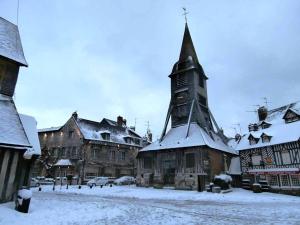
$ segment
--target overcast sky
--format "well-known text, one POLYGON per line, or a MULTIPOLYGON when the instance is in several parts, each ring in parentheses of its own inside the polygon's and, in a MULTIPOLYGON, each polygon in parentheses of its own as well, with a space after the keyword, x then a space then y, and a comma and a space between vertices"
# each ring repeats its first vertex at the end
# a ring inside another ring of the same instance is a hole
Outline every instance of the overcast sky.
MULTIPOLYGON (((134 125, 135 117, 138 132, 143 135, 146 130, 146 121, 150 121, 150 126, 155 138, 161 134, 170 98, 170 81, 168 77, 174 63, 178 60, 184 28, 184 20, 181 6, 187 6, 189 26, 198 57, 208 77, 208 95, 209 105, 219 125, 230 135, 234 134, 233 124, 241 123, 244 131, 247 124, 255 120, 257 116, 252 112, 257 104, 263 105, 265 96, 270 102, 269 109, 300 100, 300 1, 294 0, 205 1, 161 1, 140 1, 58 0, 20 0, 19 25, 23 47, 29 67, 21 69, 16 90, 15 100, 19 112, 32 115, 37 119, 39 128, 61 125, 70 117, 73 111, 77 110, 80 117, 100 121, 103 117, 114 119, 119 115, 124 116, 130 125, 134 125)), ((17 0, 0 0, 0 16, 16 23, 17 0)))

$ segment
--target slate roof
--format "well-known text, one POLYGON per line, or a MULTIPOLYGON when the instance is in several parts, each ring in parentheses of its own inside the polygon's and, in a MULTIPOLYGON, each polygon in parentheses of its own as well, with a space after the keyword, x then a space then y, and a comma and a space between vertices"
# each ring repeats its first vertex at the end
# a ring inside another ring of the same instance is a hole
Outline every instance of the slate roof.
POLYGON ((164 137, 160 143, 158 140, 140 150, 140 152, 153 151, 163 150, 168 149, 173 149, 189 147, 203 146, 207 146, 216 150, 227 152, 233 154, 237 154, 231 147, 227 146, 219 136, 215 133, 211 132, 212 137, 202 128, 196 123, 191 123, 189 132, 188 137, 186 137, 187 129, 188 125, 184 125, 173 128, 170 129, 164 137))
POLYGON ((63 126, 58 126, 56 127, 52 127, 48 128, 38 129, 39 134, 41 132, 48 132, 59 131, 62 127, 63 126))
POLYGON ((31 145, 28 140, 26 135, 22 124, 20 118, 13 101, 11 97, 5 96, 0 94, 0 145, 7 145, 18 146, 31 147, 31 145))
MULTIPOLYGON (((136 138, 140 139, 140 143, 140 147, 142 143, 141 137, 133 131, 127 127, 119 127, 116 122, 105 118, 102 120, 108 121, 110 125, 112 129, 110 129, 110 127, 104 126, 102 122, 98 122, 79 118, 76 121, 80 130, 83 135, 85 139, 89 140, 102 141, 107 141, 121 144, 125 144, 127 145, 130 143, 126 143, 125 139, 123 138, 128 137, 136 138), (108 133, 109 131, 110 136, 110 140, 106 140, 102 138, 102 133, 108 133)), ((129 145, 137 145, 133 143, 129 145)))
POLYGON ((18 28, 17 26, 1 17, 0 18, 0 56, 1 56, 10 60, 14 61, 23 66, 28 66, 24 55, 20 37, 18 28))
POLYGON ((261 127, 256 131, 248 132, 242 136, 241 140, 237 143, 231 142, 231 146, 238 150, 245 150, 255 148, 262 147, 291 142, 299 140, 300 136, 300 121, 293 122, 289 123, 285 123, 283 117, 288 110, 291 110, 295 112, 300 112, 300 102, 296 102, 268 111, 268 116, 264 121, 272 125, 268 128, 262 129, 261 127), (251 135, 260 139, 256 144, 250 145, 248 138, 251 135), (272 136, 270 142, 263 143, 261 138, 260 138, 263 133, 269 136, 272 136))

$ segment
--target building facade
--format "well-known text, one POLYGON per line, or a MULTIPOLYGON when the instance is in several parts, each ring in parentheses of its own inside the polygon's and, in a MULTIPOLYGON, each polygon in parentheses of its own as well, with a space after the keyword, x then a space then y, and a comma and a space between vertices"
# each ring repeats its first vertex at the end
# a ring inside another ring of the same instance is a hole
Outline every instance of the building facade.
POLYGON ((268 183, 272 191, 285 193, 300 194, 300 109, 300 103, 296 102, 268 111, 266 107, 260 107, 258 110, 258 121, 249 125, 249 132, 243 136, 239 135, 236 136, 233 147, 239 151, 243 181, 250 181, 250 184, 257 183, 268 183))
POLYGON ((126 126, 126 120, 119 116, 116 122, 105 118, 100 122, 92 121, 80 118, 75 111, 67 122, 62 127, 55 127, 39 130, 39 136, 42 152, 41 158, 35 169, 35 176, 41 175, 55 177, 63 177, 71 175, 79 180, 85 181, 97 176, 118 177, 125 175, 135 175, 136 171, 135 157, 138 151, 145 144, 145 140, 134 131, 126 126))
POLYGON ((223 172, 227 171, 231 157, 237 154, 227 144, 227 139, 217 124, 208 106, 207 85, 207 78, 202 67, 199 62, 193 44, 187 23, 186 23, 179 60, 175 64, 170 75, 171 83, 171 98, 164 128, 160 139, 139 151, 138 158, 138 168, 137 181, 138 185, 145 186, 157 185, 162 186, 173 186, 178 189, 191 189, 200 191, 217 175, 223 172), (167 132, 167 127, 171 118, 171 129, 167 132))
POLYGON ((33 117, 22 115, 18 113, 12 97, 13 97, 18 76, 20 66, 27 66, 27 63, 25 59, 17 26, 0 17, 0 203, 10 201, 14 199, 18 190, 23 187, 29 187, 30 181, 30 175, 33 163, 40 153, 36 127, 36 122, 33 117))

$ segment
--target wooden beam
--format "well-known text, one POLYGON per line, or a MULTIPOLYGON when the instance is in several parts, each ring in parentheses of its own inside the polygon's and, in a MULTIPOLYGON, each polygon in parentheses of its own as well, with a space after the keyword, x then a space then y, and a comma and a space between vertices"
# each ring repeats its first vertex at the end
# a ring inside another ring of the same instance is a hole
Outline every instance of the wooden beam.
POLYGON ((1 201, 2 193, 4 189, 5 184, 4 184, 7 173, 7 170, 9 166, 8 164, 10 156, 10 150, 6 150, 4 154, 4 157, 2 165, 0 172, 0 203, 1 201))
POLYGON ((16 191, 16 187, 14 187, 15 183, 16 173, 18 163, 19 153, 20 152, 15 151, 13 156, 13 160, 12 162, 10 171, 9 178, 6 191, 6 199, 10 199, 10 196, 16 191))
POLYGON ((167 115, 163 131, 160 138, 159 142, 161 142, 163 139, 166 133, 166 131, 169 121, 172 110, 173 110, 172 100, 171 98, 170 102, 167 115))
POLYGON ((190 110, 188 122, 188 125, 186 133, 186 139, 188 137, 190 126, 192 114, 193 113, 194 103, 195 100, 193 99, 190 110))

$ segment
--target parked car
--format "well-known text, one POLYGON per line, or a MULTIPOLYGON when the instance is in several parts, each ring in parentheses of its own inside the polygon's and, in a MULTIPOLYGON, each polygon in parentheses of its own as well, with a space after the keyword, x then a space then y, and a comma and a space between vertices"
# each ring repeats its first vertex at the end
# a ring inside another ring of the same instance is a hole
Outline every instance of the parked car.
POLYGON ((30 187, 38 187, 39 185, 38 180, 35 178, 31 178, 30 187))
POLYGON ((117 185, 125 185, 134 184, 135 182, 135 178, 131 176, 123 176, 119 178, 114 181, 114 184, 117 185))
POLYGON ((116 177, 108 177, 108 184, 113 184, 116 179, 116 177))
POLYGON ((105 185, 109 184, 109 178, 107 177, 96 177, 87 182, 87 184, 89 187, 96 186, 105 185))
POLYGON ((38 185, 53 185, 54 181, 54 179, 52 178, 38 177, 34 178, 37 180, 38 185))

